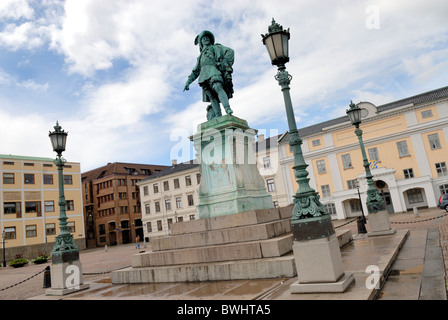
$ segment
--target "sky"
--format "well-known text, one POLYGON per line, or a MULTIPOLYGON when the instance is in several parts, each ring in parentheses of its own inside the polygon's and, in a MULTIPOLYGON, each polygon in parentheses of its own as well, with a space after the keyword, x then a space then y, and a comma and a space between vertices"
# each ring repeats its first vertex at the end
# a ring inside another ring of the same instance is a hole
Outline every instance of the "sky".
POLYGON ((114 162, 167 165, 175 158, 179 162, 196 158, 188 137, 196 132, 197 125, 206 121, 206 103, 202 101, 202 92, 196 80, 185 93, 183 88, 199 54, 199 47, 194 45, 194 38, 205 29, 214 33, 216 42, 233 49, 235 53, 233 80, 235 94, 230 101, 234 116, 247 120, 250 126, 268 137, 283 133, 288 129, 282 91, 274 77, 278 70, 270 62, 260 34, 266 34, 273 18, 286 29, 290 30, 290 62, 285 66, 292 77, 290 92, 298 128, 343 116, 350 102, 368 101, 377 106, 425 92, 447 86, 448 64, 448 2, 443 0, 381 0, 375 1, 317 0, 227 0, 0 0, 0 154, 55 158, 48 135, 57 121, 68 134, 67 146, 63 156, 68 162, 79 162, 83 172, 114 162))

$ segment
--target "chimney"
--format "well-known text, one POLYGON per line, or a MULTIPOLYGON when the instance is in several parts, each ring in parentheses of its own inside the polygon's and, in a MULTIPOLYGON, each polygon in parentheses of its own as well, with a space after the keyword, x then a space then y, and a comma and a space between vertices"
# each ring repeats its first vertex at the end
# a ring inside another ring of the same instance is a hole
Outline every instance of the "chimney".
POLYGON ((177 165, 177 159, 172 159, 172 164, 173 166, 177 165))
POLYGON ((260 142, 264 140, 264 134, 261 134, 257 135, 258 142, 260 142))

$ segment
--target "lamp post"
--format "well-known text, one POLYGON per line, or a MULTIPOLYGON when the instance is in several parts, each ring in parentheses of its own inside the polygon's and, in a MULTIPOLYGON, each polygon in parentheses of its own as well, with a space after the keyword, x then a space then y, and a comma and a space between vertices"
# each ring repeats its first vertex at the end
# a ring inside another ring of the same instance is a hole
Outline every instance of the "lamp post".
POLYGON ((370 232, 367 234, 371 236, 391 234, 395 233, 395 229, 391 229, 389 218, 387 212, 384 212, 384 201, 374 184, 373 180, 373 176, 370 169, 370 165, 368 161, 362 137, 362 131, 359 127, 361 123, 361 109, 351 101, 349 107, 346 112, 351 122, 356 128, 355 133, 358 138, 363 159, 363 165, 365 169, 367 184, 368 186, 366 203, 368 211, 369 217, 370 232))
POLYGON ((286 70, 285 64, 289 61, 289 53, 288 42, 290 38, 289 29, 284 31, 282 27, 272 19, 272 23, 268 28, 268 33, 262 36, 262 40, 268 51, 272 64, 278 67, 278 72, 275 78, 281 87, 285 104, 290 138, 289 142, 294 156, 294 163, 293 168, 296 180, 299 186, 293 198, 294 205, 291 222, 294 238, 293 248, 296 266, 298 273, 298 280, 290 286, 291 293, 332 292, 343 292, 354 279, 353 273, 345 273, 344 270, 338 241, 329 215, 320 201, 318 193, 310 187, 307 169, 301 146, 302 142, 297 129, 290 93, 289 85, 292 78, 286 70))
POLYGON ((334 229, 329 215, 320 201, 318 193, 310 187, 307 168, 303 155, 301 146, 302 142, 297 129, 290 93, 290 84, 292 77, 286 70, 285 64, 289 61, 289 54, 288 41, 290 37, 289 29, 284 31, 282 27, 272 19, 272 23, 268 28, 268 34, 262 36, 262 40, 268 51, 272 64, 278 66, 278 72, 275 78, 281 87, 283 94, 290 136, 289 145, 291 146, 294 157, 294 163, 293 168, 299 188, 293 197, 294 207, 291 222, 295 241, 323 238, 334 234, 334 229))
POLYGON ((81 264, 79 260, 79 250, 74 241, 73 237, 67 229, 66 201, 64 193, 63 168, 66 161, 62 157, 62 152, 65 151, 67 137, 68 133, 63 130, 57 121, 56 123, 55 130, 49 134, 53 149, 56 153, 57 157, 54 162, 58 169, 59 206, 60 210, 59 219, 60 232, 55 239, 55 244, 51 253, 52 261, 51 284, 51 289, 47 289, 46 295, 62 295, 87 288, 90 286, 82 283, 82 277, 81 264))
POLYGON ((351 122, 356 128, 355 133, 358 138, 363 159, 363 165, 365 169, 366 174, 366 178, 368 186, 366 203, 368 209, 368 213, 375 213, 379 211, 383 208, 383 200, 377 189, 374 185, 373 176, 370 170, 370 165, 368 161, 364 145, 362 138, 362 131, 359 127, 361 123, 361 109, 351 101, 350 104, 350 109, 346 110, 346 114, 347 113, 351 122))
POLYGON ((6 259, 5 240, 6 234, 5 229, 2 233, 2 241, 3 257, 3 267, 6 267, 6 259))
POLYGON ((358 233, 361 234, 367 233, 366 226, 365 228, 366 220, 363 207, 360 193, 359 188, 359 182, 358 180, 356 185, 358 196, 360 203, 361 210, 362 216, 358 216, 357 221, 357 223, 358 233))

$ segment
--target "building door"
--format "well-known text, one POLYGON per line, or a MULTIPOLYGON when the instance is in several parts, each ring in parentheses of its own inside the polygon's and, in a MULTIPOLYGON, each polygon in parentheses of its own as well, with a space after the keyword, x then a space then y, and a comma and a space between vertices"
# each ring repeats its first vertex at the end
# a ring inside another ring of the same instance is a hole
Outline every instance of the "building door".
POLYGON ((130 243, 130 230, 123 230, 121 231, 122 239, 122 243, 125 244, 130 243))
POLYGON ((385 208, 388 213, 394 213, 394 210, 390 194, 389 192, 383 192, 382 196, 385 204, 385 208))

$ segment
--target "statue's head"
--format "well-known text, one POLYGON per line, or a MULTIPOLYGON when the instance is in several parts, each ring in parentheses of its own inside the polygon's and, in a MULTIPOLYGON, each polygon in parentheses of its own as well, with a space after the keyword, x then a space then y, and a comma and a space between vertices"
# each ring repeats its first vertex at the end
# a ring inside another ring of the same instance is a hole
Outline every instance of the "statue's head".
POLYGON ((197 45, 199 44, 200 48, 201 51, 202 49, 202 39, 203 37, 207 37, 212 45, 215 43, 215 39, 213 33, 209 32, 211 31, 203 30, 195 39, 194 44, 197 45))

